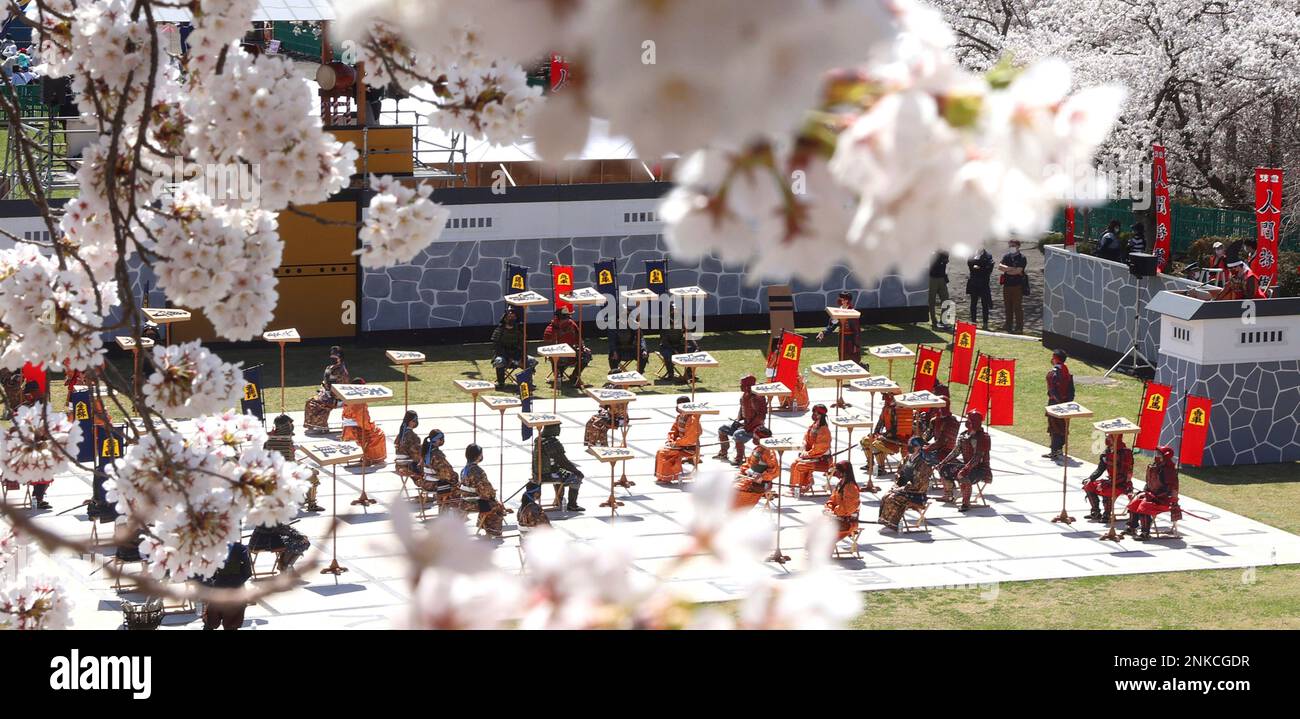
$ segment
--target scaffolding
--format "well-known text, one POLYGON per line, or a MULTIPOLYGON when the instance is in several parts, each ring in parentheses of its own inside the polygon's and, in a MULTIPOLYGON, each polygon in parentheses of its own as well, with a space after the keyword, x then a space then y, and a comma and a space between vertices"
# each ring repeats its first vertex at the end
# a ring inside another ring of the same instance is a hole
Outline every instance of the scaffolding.
POLYGON ((0 199, 30 199, 29 190, 23 185, 34 175, 45 193, 53 196, 74 192, 77 185, 75 177, 82 147, 98 134, 78 116, 59 115, 60 106, 47 104, 43 101, 41 84, 14 87, 21 114, 16 124, 11 121, 3 127, 6 132, 3 161, 0 165, 0 199), (25 143, 30 154, 33 168, 25 168, 23 149, 25 143))

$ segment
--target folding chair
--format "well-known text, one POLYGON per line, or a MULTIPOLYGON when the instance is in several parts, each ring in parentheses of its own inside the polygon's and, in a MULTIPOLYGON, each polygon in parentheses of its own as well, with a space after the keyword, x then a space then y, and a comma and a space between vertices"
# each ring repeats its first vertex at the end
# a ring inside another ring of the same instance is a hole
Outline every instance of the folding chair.
POLYGON ((859 522, 856 528, 845 537, 836 541, 833 545, 832 556, 833 559, 861 558, 859 546, 859 539, 862 529, 859 510, 858 518, 859 522), (847 550, 843 545, 847 542, 849 546, 847 550))
POLYGON ((1161 527, 1158 522, 1160 515, 1152 516, 1152 521, 1150 530, 1153 538, 1182 538, 1178 530, 1178 520, 1171 518, 1169 526, 1161 527))
POLYGON ((909 503, 902 516, 903 532, 921 531, 929 532, 926 517, 928 510, 932 503, 928 498, 924 504, 913 503, 909 503), (917 517, 914 522, 908 520, 908 512, 916 513, 917 517))
POLYGON ((250 550, 250 562, 252 570, 252 577, 255 579, 274 576, 282 570, 282 555, 284 551, 284 546, 272 549, 266 549, 250 550), (258 560, 260 555, 265 553, 274 555, 274 563, 269 571, 258 571, 258 560))

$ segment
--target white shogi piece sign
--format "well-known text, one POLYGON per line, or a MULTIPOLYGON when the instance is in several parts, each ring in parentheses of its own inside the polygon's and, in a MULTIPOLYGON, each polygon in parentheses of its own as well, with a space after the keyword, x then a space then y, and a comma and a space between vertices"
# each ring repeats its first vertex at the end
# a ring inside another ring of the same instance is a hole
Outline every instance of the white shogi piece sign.
POLYGON ((478 400, 491 409, 501 412, 522 406, 522 401, 516 397, 501 395, 480 395, 478 400))
POLYGON ((708 292, 697 286, 687 286, 685 287, 671 288, 667 291, 671 296, 678 297, 685 299, 700 299, 708 297, 708 292))
POLYGON ((322 440, 303 443, 297 445, 311 460, 322 466, 349 463, 361 459, 364 453, 361 447, 353 442, 322 440))
POLYGON ((772 450, 780 452, 801 450, 803 446, 802 441, 797 441, 793 436, 776 436, 760 439, 759 444, 764 447, 772 450))
POLYGON ((170 308, 141 308, 142 313, 152 322, 162 325, 178 322, 191 320, 192 316, 191 312, 182 309, 170 308))
POLYGON ((419 364, 425 362, 426 358, 423 353, 413 351, 393 350, 387 350, 385 354, 387 358, 392 364, 401 365, 419 364))
POLYGON ((853 413, 830 418, 831 423, 839 427, 851 429, 863 427, 870 427, 874 425, 873 420, 865 414, 853 413))
POLYGON ((902 393, 902 388, 895 382, 889 378, 884 376, 874 376, 866 378, 852 380, 848 383, 848 387, 853 390, 874 393, 883 393, 898 394, 902 393))
POLYGON ((624 389, 587 388, 586 392, 590 397, 601 405, 626 404, 637 399, 637 394, 624 389))
POLYGON ((558 425, 562 423, 561 418, 555 413, 519 412, 518 416, 521 422, 527 426, 534 428, 538 428, 551 425, 558 425))
POLYGON ((629 290, 621 292, 621 297, 626 301, 636 303, 658 300, 659 295, 650 289, 641 289, 629 290))
POLYGON ((287 328, 285 329, 264 332, 262 337, 265 341, 273 343, 296 343, 301 342, 301 336, 296 328, 287 328))
POLYGON ((813 374, 819 377, 839 381, 846 381, 870 377, 870 372, 854 361, 839 361, 814 365, 809 368, 813 374))
POLYGON ((600 462, 611 464, 626 461, 634 458, 634 451, 628 448, 617 447, 593 446, 586 449, 589 454, 600 462))
POLYGON ((454 380, 453 383, 462 391, 476 398, 482 392, 494 389, 495 385, 491 382, 484 380, 454 380))
POLYGON ((1141 428, 1128 419, 1123 417, 1112 419, 1094 423, 1094 428, 1099 431, 1107 435, 1114 434, 1137 433, 1141 428))
POLYGON ((909 409, 915 410, 944 407, 949 403, 942 397, 931 392, 922 390, 920 391, 902 394, 896 397, 895 401, 898 406, 909 409))
POLYGON ((551 303, 548 299, 536 292, 530 290, 504 296, 504 300, 512 306, 527 307, 542 305, 551 303))
POLYGON ((716 415, 720 414, 720 409, 711 406, 708 402, 690 402, 676 405, 676 410, 682 414, 709 415, 716 415))
POLYGON ((394 397, 393 391, 386 386, 374 384, 335 384, 331 386, 333 393, 345 404, 363 404, 390 399, 394 397))
POLYGON ((856 309, 836 307, 826 307, 826 312, 831 319, 840 320, 859 319, 862 313, 856 309))
POLYGON ((555 361, 562 358, 571 358, 576 357, 576 351, 573 347, 566 343, 542 346, 537 348, 537 353, 542 358, 555 361))
POLYGON ((893 344, 876 346, 869 348, 869 353, 873 356, 882 359, 893 360, 911 357, 915 357, 915 352, 904 345, 895 343, 893 344))
POLYGON ((717 367, 720 363, 707 352, 692 352, 694 353, 676 354, 672 355, 671 359, 674 364, 680 367, 688 368, 711 367, 717 367))
POLYGON ((782 383, 778 382, 770 382, 772 383, 757 384, 751 387, 751 392, 758 396, 766 398, 777 398, 786 397, 792 394, 792 390, 782 383))
POLYGON ((642 386, 650 384, 650 382, 641 372, 631 371, 627 372, 621 372, 607 375, 607 382, 619 387, 642 386))
POLYGON ((1047 415, 1059 419, 1064 419, 1085 418, 1092 417, 1094 413, 1076 402, 1068 402, 1047 406, 1045 410, 1047 415))
POLYGON ((155 344, 153 339, 145 337, 140 338, 138 346, 135 338, 123 335, 114 337, 117 344, 121 349, 126 350, 133 351, 137 349, 151 349, 155 344))
POLYGON ((582 287, 567 293, 560 294, 560 299, 576 306, 597 305, 601 305, 608 301, 608 296, 590 287, 582 287))

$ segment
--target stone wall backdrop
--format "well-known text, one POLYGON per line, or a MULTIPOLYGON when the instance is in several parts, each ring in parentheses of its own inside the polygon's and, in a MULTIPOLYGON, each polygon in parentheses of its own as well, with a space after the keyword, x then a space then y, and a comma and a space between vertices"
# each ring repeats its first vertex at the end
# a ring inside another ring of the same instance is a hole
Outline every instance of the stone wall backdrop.
POLYGON ((1044 270, 1043 305, 1043 330, 1045 336, 1054 334, 1118 354, 1124 353, 1132 346, 1134 327, 1134 308, 1143 307, 1138 325, 1140 351, 1154 364, 1158 364, 1159 326, 1160 314, 1144 309, 1155 294, 1165 290, 1180 290, 1198 286, 1196 282, 1166 275, 1150 278, 1137 279, 1131 275, 1126 265, 1048 245, 1044 270))
MULTIPOLYGON (((646 287, 644 261, 668 258, 667 286, 671 287, 698 285, 711 294, 704 304, 705 317, 766 313, 767 309, 765 284, 746 284, 744 267, 726 267, 717 259, 706 258, 692 267, 670 259, 661 235, 630 235, 560 239, 533 239, 436 242, 424 250, 412 263, 380 270, 366 270, 362 278, 362 332, 494 325, 505 310, 503 275, 507 263, 530 267, 529 288, 551 297, 550 263, 574 265, 576 287, 594 286, 593 263, 605 259, 619 258, 619 283, 628 289, 646 287)), ((820 285, 793 284, 795 311, 822 311, 838 290, 858 290, 860 309, 925 307, 927 287, 920 282, 906 283, 892 275, 866 288, 844 267, 835 266, 820 285)), ((550 316, 545 307, 530 313, 530 323, 550 316)), ((587 311, 584 318, 594 319, 595 311, 587 311)))
POLYGON ((1213 402, 1203 464, 1207 466, 1293 462, 1300 460, 1300 361, 1199 365, 1180 358, 1161 355, 1155 381, 1173 386, 1172 401, 1166 414, 1161 434, 1161 443, 1181 450, 1178 441, 1186 411, 1185 397, 1189 394, 1211 398, 1213 402))

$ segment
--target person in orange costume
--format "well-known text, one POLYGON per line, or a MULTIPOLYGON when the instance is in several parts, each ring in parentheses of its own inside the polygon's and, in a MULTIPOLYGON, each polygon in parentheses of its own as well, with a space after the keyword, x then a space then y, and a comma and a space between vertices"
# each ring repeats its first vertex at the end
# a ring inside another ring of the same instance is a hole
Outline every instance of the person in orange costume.
POLYGON ((736 495, 733 507, 743 509, 755 506, 760 499, 771 489, 780 472, 780 461, 776 452, 760 444, 761 440, 772 436, 772 432, 766 426, 760 426, 755 431, 753 442, 755 448, 741 466, 739 475, 734 484, 736 495))
POLYGON ((807 410, 809 406, 809 397, 808 390, 804 378, 807 373, 807 369, 805 372, 800 374, 796 374, 795 383, 790 396, 781 399, 780 410, 787 411, 802 412, 807 410))
MULTIPOLYGON (((669 431, 667 444, 657 452, 655 466, 656 484, 670 484, 681 476, 683 459, 694 457, 702 432, 699 414, 685 414, 679 412, 669 431)), ((688 397, 682 396, 675 401, 678 406, 690 402, 688 397)))
MULTIPOLYGON (((362 403, 344 405, 342 413, 343 423, 342 440, 357 442, 363 449, 363 462, 369 465, 383 463, 387 457, 386 437, 382 429, 371 420, 367 405, 362 403)), ((355 384, 365 384, 364 378, 356 378, 355 384)))
POLYGON ((816 471, 825 471, 831 468, 831 458, 829 454, 832 439, 827 420, 827 407, 823 404, 818 404, 812 408, 812 423, 805 435, 804 450, 792 466, 790 481, 793 488, 803 492, 812 489, 812 473, 816 471))
POLYGON ((859 528, 858 513, 860 506, 860 489, 855 479, 853 468, 849 461, 839 461, 831 471, 831 476, 839 479, 824 507, 824 513, 837 521, 838 525, 837 542, 847 537, 859 528))

